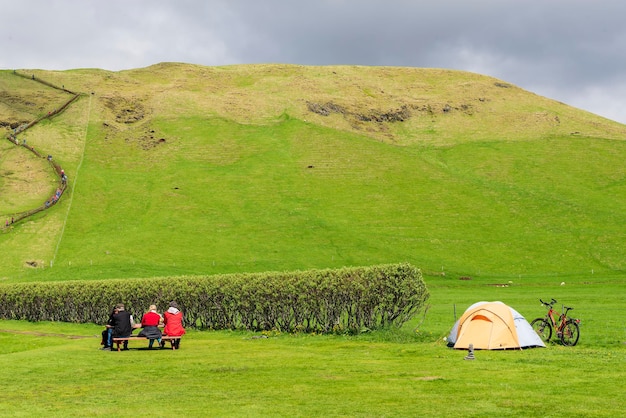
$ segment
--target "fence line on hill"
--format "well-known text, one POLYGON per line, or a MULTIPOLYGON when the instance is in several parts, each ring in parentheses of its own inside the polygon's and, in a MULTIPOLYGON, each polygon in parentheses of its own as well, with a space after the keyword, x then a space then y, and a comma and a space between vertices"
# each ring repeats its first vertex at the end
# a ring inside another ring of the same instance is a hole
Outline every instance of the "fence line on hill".
POLYGON ((14 224, 45 210, 55 205, 64 193, 67 187, 67 177, 60 165, 54 162, 50 154, 44 155, 42 154, 32 146, 27 145, 26 140, 20 142, 17 136, 43 120, 51 118, 63 112, 75 101, 82 95, 71 91, 63 87, 59 87, 51 83, 34 76, 28 76, 13 70, 14 75, 35 81, 50 87, 73 95, 73 97, 66 102, 60 107, 48 112, 48 113, 26 124, 23 124, 15 128, 7 135, 6 139, 17 146, 22 146, 39 158, 46 158, 53 169, 59 177, 59 183, 56 192, 40 206, 29 210, 8 215, 4 223, 0 224, 0 228, 5 232, 14 224))

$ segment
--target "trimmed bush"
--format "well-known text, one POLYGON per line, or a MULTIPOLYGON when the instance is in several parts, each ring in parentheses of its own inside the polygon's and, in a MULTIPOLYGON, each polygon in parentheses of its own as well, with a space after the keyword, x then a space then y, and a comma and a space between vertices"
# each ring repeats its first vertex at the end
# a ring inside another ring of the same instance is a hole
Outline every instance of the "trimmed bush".
POLYGON ((138 320, 153 302, 162 310, 167 308, 169 301, 175 300, 185 315, 185 326, 203 329, 279 330, 285 332, 359 332, 365 329, 373 330, 391 326, 400 326, 419 312, 427 301, 429 294, 420 271, 408 263, 366 267, 286 272, 122 280, 29 283, 0 286, 0 319, 23 319, 31 321, 57 321, 83 323, 104 323, 114 305, 122 301, 138 320))

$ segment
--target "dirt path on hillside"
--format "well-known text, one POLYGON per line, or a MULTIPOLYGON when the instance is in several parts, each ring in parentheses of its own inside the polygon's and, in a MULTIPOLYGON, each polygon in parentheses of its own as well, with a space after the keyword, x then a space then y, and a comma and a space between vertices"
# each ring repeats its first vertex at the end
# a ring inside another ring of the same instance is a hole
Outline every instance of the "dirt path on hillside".
MULTIPOLYGON (((14 71, 13 74, 19 77, 31 79, 48 87, 56 89, 72 95, 72 97, 60 107, 52 110, 45 115, 28 123, 23 124, 12 129, 6 137, 7 140, 16 147, 22 147, 28 150, 37 158, 45 159, 50 167, 55 171, 58 178, 58 186, 53 195, 40 206, 22 212, 5 214, 5 219, 0 220, 0 230, 7 231, 11 229, 14 224, 55 205, 62 198, 67 186, 67 176, 64 171, 57 163, 53 161, 50 154, 36 149, 32 146, 28 145, 25 140, 20 140, 19 136, 27 130, 43 120, 50 119, 66 110, 70 105, 80 97, 80 94, 71 91, 48 82, 35 77, 34 75, 29 77, 14 71)), ((30 177, 30 172, 24 178, 30 177)))

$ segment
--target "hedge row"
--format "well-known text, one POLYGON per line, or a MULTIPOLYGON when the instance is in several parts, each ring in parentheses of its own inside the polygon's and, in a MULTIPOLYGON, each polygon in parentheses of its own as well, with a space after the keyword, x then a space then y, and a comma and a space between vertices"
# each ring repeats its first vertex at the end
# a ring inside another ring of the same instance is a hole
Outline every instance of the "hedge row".
POLYGON ((122 302, 137 319, 153 302, 161 311, 167 309, 169 301, 175 300, 185 315, 185 326, 203 329, 279 330, 285 332, 358 332, 364 329, 376 329, 393 325, 399 326, 420 312, 429 296, 420 271, 408 263, 365 267, 278 273, 234 274, 224 275, 123 280, 79 281, 16 284, 0 286, 0 319, 22 319, 32 321, 58 321, 80 323, 105 323, 114 304, 122 302))

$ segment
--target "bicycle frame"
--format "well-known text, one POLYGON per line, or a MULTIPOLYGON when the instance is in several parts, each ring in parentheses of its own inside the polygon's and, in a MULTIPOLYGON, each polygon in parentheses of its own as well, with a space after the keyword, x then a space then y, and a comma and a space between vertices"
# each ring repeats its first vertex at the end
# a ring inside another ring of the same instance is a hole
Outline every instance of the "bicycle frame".
POLYGON ((566 313, 567 313, 568 308, 564 313, 560 314, 549 304, 549 309, 546 315, 546 320, 548 320, 553 327, 558 336, 561 332, 566 323, 567 319, 566 313))

